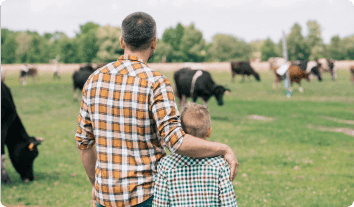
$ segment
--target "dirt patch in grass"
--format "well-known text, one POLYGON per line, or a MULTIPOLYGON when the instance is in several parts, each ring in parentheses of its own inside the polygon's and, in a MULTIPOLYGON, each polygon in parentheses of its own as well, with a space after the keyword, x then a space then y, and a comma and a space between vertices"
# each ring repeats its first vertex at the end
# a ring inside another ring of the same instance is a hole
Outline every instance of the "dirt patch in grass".
POLYGON ((308 125, 308 128, 311 129, 316 129, 322 131, 337 132, 341 132, 350 136, 353 136, 354 138, 354 129, 347 128, 343 128, 339 127, 338 128, 328 127, 318 126, 308 125))
POLYGON ((354 124, 354 120, 347 120, 339 119, 331 117, 322 117, 328 120, 334 121, 340 123, 350 124, 354 124))
POLYGON ((275 119, 271 117, 266 117, 258 115, 251 115, 247 117, 250 119, 252 119, 264 121, 272 121, 275 119))

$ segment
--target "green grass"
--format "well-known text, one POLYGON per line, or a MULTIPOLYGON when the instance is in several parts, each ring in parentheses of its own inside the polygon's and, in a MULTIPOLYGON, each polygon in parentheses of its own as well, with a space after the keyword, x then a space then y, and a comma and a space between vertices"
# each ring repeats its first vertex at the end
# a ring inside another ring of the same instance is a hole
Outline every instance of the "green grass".
MULTIPOLYGON (((213 131, 210 140, 226 143, 234 150, 240 163, 238 174, 233 183, 239 206, 350 206, 354 200, 354 137, 338 132, 328 132, 308 128, 309 124, 315 127, 354 128, 353 124, 340 123, 325 118, 330 117, 347 120, 354 120, 354 89, 347 70, 339 70, 337 81, 332 82, 327 72, 322 83, 314 80, 310 83, 303 81, 304 93, 299 93, 295 85, 293 95, 290 99, 286 98, 283 86, 279 85, 277 90, 272 91, 273 75, 270 71, 260 72, 262 81, 257 83, 253 77, 240 84, 240 77, 232 84, 230 72, 212 72, 212 76, 217 83, 221 83, 231 89, 231 93, 224 97, 225 106, 218 107, 214 97, 208 103, 208 108, 211 114, 213 131), (272 122, 250 119, 249 116, 253 114, 273 118, 272 122)), ((39 148, 40 153, 34 164, 35 181, 27 184, 23 183, 8 159, 5 164, 14 185, 1 185, 1 203, 6 205, 67 206, 90 206, 90 183, 83 168, 75 142, 74 135, 77 129, 76 119, 79 112, 80 102, 73 102, 71 74, 61 74, 62 80, 53 81, 51 73, 42 73, 40 83, 34 83, 29 79, 26 86, 19 86, 18 75, 8 75, 6 82, 11 89, 18 112, 29 134, 44 137, 45 141, 39 148)), ((173 82, 171 71, 163 73, 173 82)))

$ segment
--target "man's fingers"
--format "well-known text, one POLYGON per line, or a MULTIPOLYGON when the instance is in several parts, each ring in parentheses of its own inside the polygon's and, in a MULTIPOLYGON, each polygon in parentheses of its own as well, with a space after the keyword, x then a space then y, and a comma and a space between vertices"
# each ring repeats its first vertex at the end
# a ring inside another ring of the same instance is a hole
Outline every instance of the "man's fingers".
POLYGON ((235 168, 236 167, 232 166, 230 168, 230 181, 234 181, 232 180, 235 178, 234 174, 235 174, 234 170, 235 172, 235 168))
POLYGON ((239 164, 238 161, 236 164, 231 166, 230 169, 230 181, 233 181, 237 175, 237 172, 239 164))

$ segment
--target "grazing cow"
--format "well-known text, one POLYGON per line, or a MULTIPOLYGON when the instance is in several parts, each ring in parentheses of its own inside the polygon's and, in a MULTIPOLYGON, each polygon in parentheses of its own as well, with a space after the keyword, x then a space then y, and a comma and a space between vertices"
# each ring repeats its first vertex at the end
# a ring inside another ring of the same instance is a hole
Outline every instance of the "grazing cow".
POLYGON ((351 75, 351 80, 354 85, 354 65, 353 66, 352 65, 350 69, 351 75))
MULTIPOLYGON (((319 81, 322 81, 322 76, 319 70, 319 66, 317 62, 316 61, 298 60, 296 61, 291 61, 292 66, 293 65, 296 65, 300 67, 304 72, 308 73, 312 72, 311 73, 317 77, 319 81)), ((312 78, 312 76, 309 77, 312 78)))
POLYGON ((335 60, 331 59, 322 58, 317 60, 316 61, 320 67, 319 68, 321 75, 324 72, 329 72, 331 74, 332 80, 335 80, 337 75, 336 73, 337 71, 337 64, 335 60))
POLYGON ((6 184, 10 184, 11 180, 9 177, 4 165, 5 157, 5 153, 4 149, 6 144, 10 158, 10 159, 15 169, 20 175, 22 180, 26 183, 34 179, 33 172, 33 163, 38 154, 37 146, 44 140, 40 137, 33 137, 28 135, 16 111, 16 109, 11 93, 10 89, 1 81, 1 180, 6 184))
MULTIPOLYGON (((32 65, 31 64, 28 68, 24 69, 23 68, 20 72, 20 78, 19 78, 21 85, 26 85, 26 79, 28 76, 32 77, 34 83, 37 80, 35 79, 39 80, 39 78, 38 71, 36 67, 32 65)), ((26 65, 24 68, 27 67, 26 65)))
POLYGON ((231 64, 232 82, 234 82, 235 75, 238 74, 242 75, 242 83, 244 80, 244 75, 247 75, 248 77, 251 75, 253 75, 257 81, 260 81, 260 77, 258 73, 254 71, 255 70, 251 67, 249 62, 241 61, 232 61, 231 64))
POLYGON ((76 90, 79 89, 82 91, 84 85, 91 74, 97 69, 107 64, 97 64, 96 69, 94 69, 91 64, 85 64, 87 65, 82 65, 79 70, 74 72, 72 77, 73 79, 73 98, 75 102, 77 99, 77 94, 76 90))
POLYGON ((284 64, 286 62, 285 58, 279 57, 272 57, 268 59, 268 61, 270 68, 268 68, 272 71, 273 71, 275 67, 280 67, 280 65, 284 64))
MULTIPOLYGON (((288 69, 290 78, 290 85, 292 86, 294 81, 295 82, 299 85, 299 91, 302 92, 303 92, 303 88, 301 86, 301 80, 304 79, 308 80, 309 83, 311 79, 311 72, 307 72, 302 70, 299 66, 295 65, 290 65, 288 69)), ((276 71, 277 71, 278 67, 275 67, 273 71, 274 71, 275 76, 275 80, 273 84, 273 89, 275 89, 277 84, 284 79, 283 78, 283 77, 279 75, 276 71)), ((292 91, 292 88, 290 88, 290 91, 292 91)))
POLYGON ((180 106, 182 109, 185 104, 188 97, 192 97, 194 103, 198 99, 196 98, 201 97, 205 106, 207 105, 207 101, 214 95, 217 100, 218 105, 221 106, 223 105, 223 96, 225 92, 230 92, 230 89, 227 89, 220 85, 218 85, 213 81, 209 72, 200 69, 196 70, 193 70, 189 68, 182 68, 174 73, 174 78, 176 89, 175 87, 176 95, 180 101, 180 106))

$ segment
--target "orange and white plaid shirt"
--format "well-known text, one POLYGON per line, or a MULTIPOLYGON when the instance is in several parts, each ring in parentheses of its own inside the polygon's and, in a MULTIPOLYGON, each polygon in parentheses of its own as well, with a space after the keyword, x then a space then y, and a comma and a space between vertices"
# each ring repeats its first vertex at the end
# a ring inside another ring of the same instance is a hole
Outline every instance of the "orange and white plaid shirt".
POLYGON ((96 198, 99 203, 107 207, 114 206, 133 206, 143 202, 154 194, 154 177, 157 171, 157 162, 166 155, 164 147, 168 148, 173 154, 181 144, 185 133, 182 129, 180 122, 179 115, 172 88, 168 79, 163 75, 154 71, 135 56, 122 55, 116 62, 110 63, 94 72, 86 82, 82 92, 82 99, 78 123, 79 127, 75 136, 78 149, 88 149, 96 143, 96 148, 98 155, 96 166, 95 182, 96 198))

